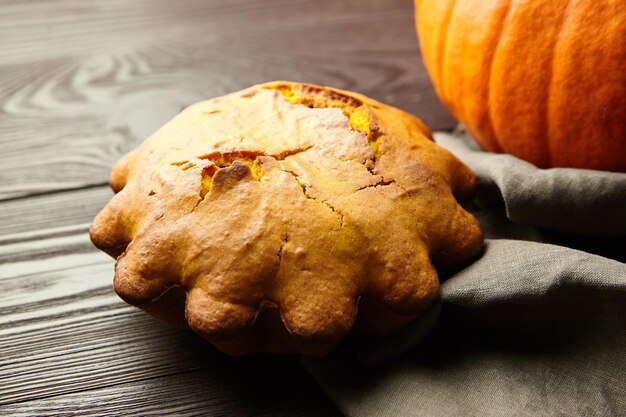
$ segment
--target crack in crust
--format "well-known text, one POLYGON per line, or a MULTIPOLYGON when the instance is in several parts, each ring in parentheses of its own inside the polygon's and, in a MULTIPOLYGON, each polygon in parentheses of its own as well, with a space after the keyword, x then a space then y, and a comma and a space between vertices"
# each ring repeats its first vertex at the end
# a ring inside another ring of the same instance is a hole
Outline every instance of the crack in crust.
POLYGON ((302 182, 299 176, 296 172, 287 170, 281 170, 281 171, 291 175, 295 180, 301 189, 303 193, 306 198, 316 202, 327 208, 331 211, 338 216, 339 221, 340 225, 339 228, 344 228, 344 214, 336 208, 332 206, 329 202, 322 199, 314 196, 310 194, 308 186, 302 182))
POLYGON ((289 237, 287 233, 286 233, 282 235, 281 243, 279 248, 276 254, 278 259, 278 268, 282 262, 282 254, 286 244, 289 242, 289 237))
MULTIPOLYGON (((260 180, 264 174, 259 162, 259 157, 263 156, 272 158, 277 161, 281 161, 288 157, 304 152, 312 148, 312 145, 293 149, 288 149, 278 153, 270 154, 263 151, 242 149, 235 149, 227 151, 216 151, 195 157, 199 160, 205 160, 210 163, 203 167, 201 173, 200 192, 199 190, 200 199, 197 204, 200 204, 211 190, 213 176, 221 169, 229 167, 235 162, 240 162, 245 164, 249 167, 251 172, 260 180)), ((193 162, 187 160, 169 163, 171 165, 178 166, 184 171, 196 166, 193 162)))
POLYGON ((382 139, 384 135, 377 124, 373 123, 372 119, 365 104, 359 99, 347 96, 334 91, 311 85, 297 84, 281 84, 280 83, 265 88, 279 91, 289 103, 305 105, 310 108, 338 108, 342 110, 344 114, 348 119, 351 126, 354 130, 365 134, 368 139, 369 146, 374 150, 372 157, 362 162, 372 174, 376 175, 375 167, 382 154, 382 139))
POLYGON ((191 106, 116 164, 110 179, 116 195, 95 219, 89 231, 94 244, 117 258, 114 289, 122 298, 162 320, 183 323, 227 353, 242 354, 255 351, 296 352, 318 355, 328 352, 353 328, 367 334, 384 334, 394 331, 428 308, 438 296, 437 268, 457 267, 479 253, 483 235, 477 221, 460 207, 455 198, 471 197, 476 185, 475 175, 450 154, 435 145, 424 125, 412 116, 358 94, 305 84, 274 82, 191 106))
POLYGON ((355 192, 361 191, 368 188, 374 188, 382 186, 395 185, 397 186, 397 184, 393 179, 387 180, 383 177, 381 177, 376 183, 372 184, 368 184, 355 190, 355 192))

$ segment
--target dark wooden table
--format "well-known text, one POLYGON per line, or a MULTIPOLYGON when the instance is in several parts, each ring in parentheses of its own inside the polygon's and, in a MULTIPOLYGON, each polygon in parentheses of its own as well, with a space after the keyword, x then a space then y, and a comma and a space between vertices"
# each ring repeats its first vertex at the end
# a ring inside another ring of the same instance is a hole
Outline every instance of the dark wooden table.
POLYGON ((89 222, 112 195, 106 184, 111 165, 185 106, 199 100, 235 91, 256 83, 279 79, 311 82, 355 90, 415 113, 434 129, 451 128, 454 123, 437 100, 420 61, 413 25, 413 9, 411 0, 202 0, 192 1, 0 0, 0 285, 0 415, 76 415, 149 414, 330 416, 340 414, 293 357, 230 358, 220 354, 189 332, 169 329, 118 299, 112 289, 113 260, 91 246, 87 233, 89 222))

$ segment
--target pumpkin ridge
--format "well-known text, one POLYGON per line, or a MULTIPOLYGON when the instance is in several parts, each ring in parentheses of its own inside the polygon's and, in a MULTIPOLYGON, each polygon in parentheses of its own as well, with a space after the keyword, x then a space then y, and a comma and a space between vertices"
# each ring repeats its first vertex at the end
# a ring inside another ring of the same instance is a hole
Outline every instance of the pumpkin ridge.
POLYGON ((492 135, 493 141, 492 145, 495 147, 495 152, 504 152, 503 147, 501 144, 495 131, 491 115, 491 83, 493 72, 493 64, 502 36, 503 31, 511 13, 513 0, 508 0, 506 4, 502 19, 500 20, 499 25, 494 36, 495 41, 493 47, 488 49, 491 51, 488 59, 486 83, 486 110, 481 121, 481 125, 486 126, 492 135))
POLYGON ((554 71, 557 48, 562 38, 563 28, 567 19, 569 9, 572 3, 572 0, 568 0, 564 8, 557 28, 555 32, 556 34, 551 50, 550 66, 547 69, 549 76, 547 87, 545 93, 545 98, 542 102, 545 108, 543 110, 544 139, 543 143, 544 147, 545 166, 552 166, 553 163, 552 152, 553 145, 551 144, 550 125, 550 98, 554 80, 554 71))
POLYGON ((444 75, 443 72, 445 67, 446 53, 448 46, 448 30, 455 10, 459 0, 453 0, 453 2, 449 9, 450 10, 443 24, 442 37, 439 44, 441 45, 442 51, 438 65, 439 78, 439 82, 441 91, 441 96, 446 101, 445 105, 449 107, 450 105, 445 89, 444 75))

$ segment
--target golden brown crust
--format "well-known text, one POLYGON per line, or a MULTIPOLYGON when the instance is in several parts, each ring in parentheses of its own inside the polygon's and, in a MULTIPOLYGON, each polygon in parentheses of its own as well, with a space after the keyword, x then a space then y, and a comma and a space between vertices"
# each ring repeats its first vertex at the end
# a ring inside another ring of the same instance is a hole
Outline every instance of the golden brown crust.
POLYGON ((478 222, 459 205, 455 198, 469 198, 476 188, 475 175, 448 152, 435 145, 427 128, 417 118, 358 94, 306 84, 274 82, 190 106, 114 166, 110 185, 118 193, 95 219, 90 231, 94 244, 117 258, 114 288, 123 299, 166 321, 183 322, 227 353, 242 354, 255 351, 296 352, 319 355, 328 352, 354 327, 358 312, 360 333, 381 334, 393 331, 427 308, 438 296, 438 276, 430 259, 443 260, 450 267, 469 261, 482 247, 482 232, 478 222))

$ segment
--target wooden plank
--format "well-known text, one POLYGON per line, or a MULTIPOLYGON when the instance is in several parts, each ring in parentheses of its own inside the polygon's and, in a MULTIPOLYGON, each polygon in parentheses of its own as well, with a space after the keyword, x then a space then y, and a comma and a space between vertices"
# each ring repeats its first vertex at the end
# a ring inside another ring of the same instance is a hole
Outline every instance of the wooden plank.
POLYGON ((184 107, 196 101, 224 94, 257 83, 277 79, 305 81, 356 90, 417 114, 434 129, 450 128, 454 123, 439 103, 421 64, 413 26, 411 2, 402 0, 349 2, 296 0, 292 1, 175 2, 161 1, 114 1, 104 4, 72 0, 59 0, 52 6, 48 3, 14 2, 4 5, 0 25, 0 48, 3 52, 0 74, 0 144, 4 150, 0 158, 0 200, 104 183, 113 163, 184 107))
POLYGON ((305 413, 309 415, 333 415, 337 412, 312 383, 293 358, 276 358, 250 359, 232 358, 221 354, 189 331, 168 328, 140 311, 122 302, 112 291, 113 260, 92 247, 85 232, 77 228, 77 233, 29 240, 0 245, 0 252, 9 254, 0 264, 0 282, 3 287, 0 299, 0 407, 11 414, 60 414, 64 413, 101 414, 105 405, 108 413, 127 408, 141 414, 167 408, 177 413, 195 413, 196 407, 201 410, 225 410, 248 415, 255 409, 305 413), (285 385, 285 389, 261 395, 252 386, 246 387, 255 378, 274 386, 285 385), (180 391, 172 401, 162 402, 166 389, 180 391), (10 254, 28 253, 29 260, 11 260, 10 254), (205 397, 194 394, 194 389, 204 389, 205 397), (80 409, 67 410, 80 402, 80 409), (61 248, 51 255, 50 247, 61 248), (191 370, 202 370, 190 375, 184 374, 191 370), (91 402, 100 395, 102 401, 91 402))
MULTIPOLYGON (((205 346, 190 334, 165 327, 118 299, 111 288, 113 260, 91 248, 84 232, 79 234, 32 241, 31 261, 4 262, 0 267, 0 280, 3 286, 0 303, 0 404, 39 398, 183 371, 190 367, 205 366, 216 358, 216 354, 194 357, 193 350, 205 346), (67 252, 46 256, 49 246, 65 248, 67 252), (77 254, 74 247, 78 243, 92 250, 77 254)), ((21 252, 23 248, 12 249, 10 244, 1 246, 8 253, 21 252)))
POLYGON ((8 415, 17 416, 47 415, 62 416, 100 416, 104 415, 147 416, 175 415, 180 416, 275 416, 332 417, 341 415, 329 400, 320 395, 319 390, 307 376, 298 371, 293 360, 286 360, 291 365, 286 367, 284 359, 244 359, 236 366, 197 370, 192 372, 149 379, 112 386, 83 393, 76 393, 6 405, 2 408, 8 415), (87 394, 90 401, 84 401, 87 394))
MULTIPOLYGON (((19 198, 8 201, 0 201, 0 244, 18 241, 31 240, 46 236, 61 235, 76 233, 78 229, 84 232, 88 231, 89 224, 97 213, 103 208, 113 195, 108 186, 100 186, 91 188, 65 191, 45 194, 26 198, 19 198)), ((0 251, 0 258, 4 254, 0 251)))

